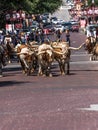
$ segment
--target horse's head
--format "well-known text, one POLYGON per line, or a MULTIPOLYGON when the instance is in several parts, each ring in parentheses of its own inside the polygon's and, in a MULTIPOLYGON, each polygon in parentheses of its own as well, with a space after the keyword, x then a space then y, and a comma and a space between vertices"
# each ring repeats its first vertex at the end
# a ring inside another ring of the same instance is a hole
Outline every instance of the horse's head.
POLYGON ((6 48, 2 45, 0 45, 0 58, 3 65, 5 66, 6 62, 6 58, 7 54, 6 48))
POLYGON ((90 39, 91 39, 91 43, 94 44, 96 43, 96 38, 91 36, 90 39))
POLYGON ((92 39, 93 38, 90 37, 86 38, 84 47, 86 51, 87 49, 88 53, 91 53, 94 46, 93 42, 92 44, 92 39))

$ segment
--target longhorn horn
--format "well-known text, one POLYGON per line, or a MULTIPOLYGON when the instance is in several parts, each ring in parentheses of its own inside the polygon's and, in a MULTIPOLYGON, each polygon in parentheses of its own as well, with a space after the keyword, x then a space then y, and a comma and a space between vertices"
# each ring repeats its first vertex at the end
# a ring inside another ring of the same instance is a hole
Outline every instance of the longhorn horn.
POLYGON ((34 54, 34 52, 30 52, 26 53, 28 52, 24 53, 20 52, 21 53, 15 53, 18 55, 23 55, 21 54, 28 55, 26 54, 30 55, 34 54))
POLYGON ((54 48, 59 49, 63 48, 62 47, 58 45, 56 46, 51 46, 54 48))
POLYGON ((65 54, 65 51, 64 53, 56 51, 53 50, 53 52, 61 55, 65 54))
POLYGON ((83 47, 85 43, 83 43, 77 48, 73 47, 69 47, 68 49, 73 50, 78 50, 82 48, 82 45, 83 47))
POLYGON ((41 51, 40 53, 39 51, 37 55, 43 54, 47 51, 41 51))

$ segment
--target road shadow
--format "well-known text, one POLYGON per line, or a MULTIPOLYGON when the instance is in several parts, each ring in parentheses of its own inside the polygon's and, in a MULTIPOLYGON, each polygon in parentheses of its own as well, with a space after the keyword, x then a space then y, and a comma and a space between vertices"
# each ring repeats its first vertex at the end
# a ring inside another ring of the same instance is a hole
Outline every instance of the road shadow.
POLYGON ((14 81, 0 81, 0 87, 9 87, 9 86, 13 87, 13 85, 18 85, 28 83, 26 80, 26 82, 14 81))
POLYGON ((6 67, 7 68, 3 68, 3 72, 16 71, 21 71, 23 69, 20 67, 15 67, 11 68, 10 66, 10 68, 6 67))

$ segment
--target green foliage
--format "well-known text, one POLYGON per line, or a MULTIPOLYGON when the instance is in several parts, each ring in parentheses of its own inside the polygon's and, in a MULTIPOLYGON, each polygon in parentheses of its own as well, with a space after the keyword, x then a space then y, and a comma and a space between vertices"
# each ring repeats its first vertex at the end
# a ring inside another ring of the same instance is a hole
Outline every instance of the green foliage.
POLYGON ((4 23, 5 12, 9 10, 16 10, 20 8, 25 11, 31 14, 33 13, 34 14, 41 14, 46 12, 51 13, 52 13, 57 10, 60 6, 61 4, 62 6, 62 0, 1 0, 0 5, 0 17, 1 21, 0 22, 0 26, 1 26, 6 23, 4 23))
MULTIPOLYGON (((95 7, 96 6, 98 6, 98 0, 94 0, 95 7)), ((91 6, 92 4, 92 0, 88 0, 88 5, 91 6)))

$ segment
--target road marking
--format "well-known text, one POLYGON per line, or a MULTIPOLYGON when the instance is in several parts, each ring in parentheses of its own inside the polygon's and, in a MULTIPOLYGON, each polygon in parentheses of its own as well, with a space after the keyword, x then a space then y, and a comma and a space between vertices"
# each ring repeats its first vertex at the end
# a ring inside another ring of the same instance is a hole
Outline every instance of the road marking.
POLYGON ((98 111, 98 104, 91 104, 90 107, 86 108, 78 108, 78 110, 82 110, 89 111, 98 111))
POLYGON ((71 64, 98 64, 98 61, 77 61, 73 62, 75 61, 70 61, 71 64))
POLYGON ((73 54, 70 56, 91 56, 91 54, 89 54, 89 55, 85 53, 84 54, 80 53, 82 54, 76 53, 78 54, 73 54))

